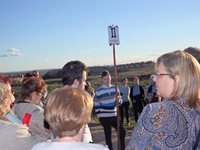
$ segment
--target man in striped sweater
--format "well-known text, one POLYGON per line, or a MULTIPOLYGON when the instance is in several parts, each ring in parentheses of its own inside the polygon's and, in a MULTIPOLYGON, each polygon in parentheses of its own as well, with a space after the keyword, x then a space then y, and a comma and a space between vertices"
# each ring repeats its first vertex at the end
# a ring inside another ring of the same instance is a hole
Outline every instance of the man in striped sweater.
MULTIPOLYGON (((99 88, 97 90, 95 96, 95 110, 96 114, 99 119, 99 121, 103 127, 104 129, 105 139, 109 149, 112 150, 113 150, 112 142, 111 137, 111 131, 112 133, 111 127, 114 127, 117 131, 117 110, 116 103, 117 101, 120 105, 122 102, 122 100, 118 98, 116 98, 115 86, 113 85, 111 85, 111 76, 109 72, 107 71, 105 71, 101 73, 103 85, 99 88)), ((125 150, 125 136, 126 132, 121 122, 122 121, 119 121, 120 137, 121 150, 125 150)))

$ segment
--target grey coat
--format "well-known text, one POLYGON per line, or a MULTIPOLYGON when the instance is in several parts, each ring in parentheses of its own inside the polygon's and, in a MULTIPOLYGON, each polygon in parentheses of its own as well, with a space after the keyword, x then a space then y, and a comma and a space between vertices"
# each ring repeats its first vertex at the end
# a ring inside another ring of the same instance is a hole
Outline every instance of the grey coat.
POLYGON ((26 112, 27 113, 32 114, 32 116, 30 120, 29 127, 29 132, 34 136, 35 136, 40 139, 41 143, 43 141, 48 141, 46 140, 50 139, 50 134, 45 131, 44 128, 44 117, 43 112, 44 112, 43 108, 40 107, 36 105, 29 103, 25 103, 21 102, 23 103, 16 103, 12 108, 13 112, 15 113, 20 120, 23 120, 23 118, 26 112))

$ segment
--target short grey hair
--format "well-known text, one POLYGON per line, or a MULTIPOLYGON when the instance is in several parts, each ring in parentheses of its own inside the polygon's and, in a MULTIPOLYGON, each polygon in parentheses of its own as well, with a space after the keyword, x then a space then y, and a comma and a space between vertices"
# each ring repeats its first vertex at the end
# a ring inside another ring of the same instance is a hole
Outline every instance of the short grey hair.
POLYGON ((155 76, 156 75, 151 75, 150 78, 151 81, 155 76))

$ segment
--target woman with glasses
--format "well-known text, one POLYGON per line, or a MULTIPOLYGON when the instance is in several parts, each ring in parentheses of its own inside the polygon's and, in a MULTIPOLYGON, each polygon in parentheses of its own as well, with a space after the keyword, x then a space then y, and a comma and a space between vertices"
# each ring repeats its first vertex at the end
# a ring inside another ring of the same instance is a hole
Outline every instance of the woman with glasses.
POLYGON ((37 105, 39 101, 43 95, 43 92, 47 85, 41 77, 32 77, 32 78, 25 80, 22 84, 20 91, 21 100, 15 103, 13 107, 12 108, 13 111, 22 122, 24 118, 26 113, 31 114, 31 116, 30 121, 28 126, 29 128, 29 132, 40 139, 40 141, 45 141, 49 139, 50 138, 50 134, 47 132, 46 131, 43 124, 44 121, 43 108, 37 105))
MULTIPOLYGON (((143 111, 133 131, 132 136, 128 145, 128 149, 166 149, 170 150, 187 149, 193 149, 197 140, 198 135, 200 128, 200 66, 196 59, 188 53, 179 50, 177 51, 164 54, 158 58, 155 67, 156 75, 153 79, 156 83, 157 94, 165 98, 165 100, 159 103, 153 103, 146 106, 143 111)), ((197 146, 199 150, 200 146, 197 146)))

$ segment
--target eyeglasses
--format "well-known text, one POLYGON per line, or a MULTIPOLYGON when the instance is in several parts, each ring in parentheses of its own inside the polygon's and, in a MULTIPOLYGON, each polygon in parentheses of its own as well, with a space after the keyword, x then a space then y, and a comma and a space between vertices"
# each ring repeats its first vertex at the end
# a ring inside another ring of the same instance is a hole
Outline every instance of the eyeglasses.
POLYGON ((166 75, 174 76, 174 74, 166 74, 168 73, 164 74, 160 73, 159 74, 157 73, 155 74, 156 78, 160 78, 158 77, 166 75))
POLYGON ((44 93, 40 91, 36 91, 42 94, 43 97, 44 95, 44 93))

